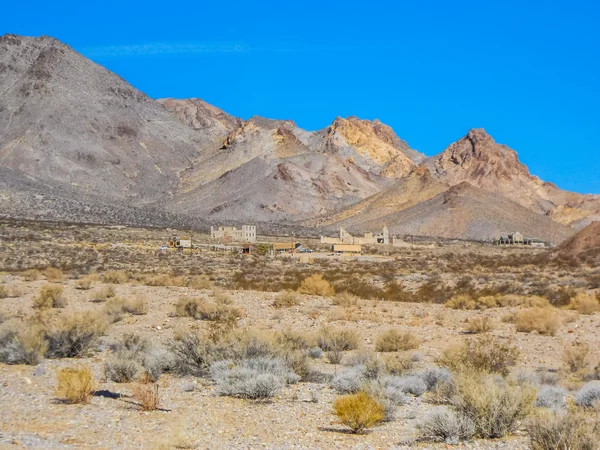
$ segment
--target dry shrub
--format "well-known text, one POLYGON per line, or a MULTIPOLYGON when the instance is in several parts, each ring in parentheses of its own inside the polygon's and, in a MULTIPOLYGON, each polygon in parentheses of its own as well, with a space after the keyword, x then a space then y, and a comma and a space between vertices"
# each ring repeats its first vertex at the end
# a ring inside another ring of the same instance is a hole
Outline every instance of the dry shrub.
POLYGON ((442 356, 438 359, 438 363, 452 370, 459 371, 464 369, 469 370, 493 373, 498 373, 505 376, 509 373, 509 369, 516 364, 519 354, 518 349, 502 342, 492 336, 488 336, 480 338, 467 340, 460 345, 452 346, 445 349, 442 356))
POLYGON ((153 411, 159 408, 159 389, 158 384, 154 383, 138 383, 132 386, 132 391, 134 399, 136 400, 143 411, 153 411))
POLYGON ((26 281, 36 281, 40 279, 41 278, 41 274, 39 270, 35 269, 31 269, 24 271, 21 275, 24 279, 26 281))
POLYGON ((391 329, 384 332, 378 336, 375 345, 375 350, 379 352, 392 352, 405 351, 415 349, 420 345, 420 341, 416 336, 409 332, 400 332, 395 329, 391 329))
POLYGON ((518 426, 520 421, 527 417, 533 410, 533 403, 536 397, 536 390, 530 386, 514 384, 504 379, 499 379, 493 375, 486 374, 470 371, 461 371, 455 375, 453 384, 456 390, 456 396, 454 406, 458 414, 467 418, 475 425, 475 436, 482 438, 501 438, 514 431, 518 426))
POLYGON ((290 329, 286 329, 276 334, 275 339, 275 343, 279 346, 284 349, 296 351, 297 350, 308 350, 311 344, 308 338, 303 334, 294 331, 290 329))
POLYGON ((189 286, 190 287, 194 289, 201 290, 207 290, 212 288, 213 286, 209 279, 203 276, 196 276, 190 281, 189 286))
POLYGON ((532 450, 593 450, 597 449, 597 443, 600 439, 598 429, 588 422, 585 414, 571 407, 567 412, 546 410, 540 411, 531 419, 527 425, 527 431, 529 435, 532 450))
POLYGON ((64 308, 67 304, 67 302, 63 295, 63 287, 59 285, 48 284, 41 287, 38 296, 33 298, 33 308, 39 309, 60 308, 64 308))
POLYGON ((110 325, 111 324, 116 323, 122 319, 124 315, 125 311, 125 307, 126 299, 119 297, 112 297, 107 299, 102 310, 102 313, 110 325))
POLYGON ((377 425, 383 421, 385 417, 385 411, 383 406, 367 393, 363 392, 359 392, 355 394, 339 396, 335 399, 333 407, 335 413, 342 423, 350 428, 353 433, 361 433, 366 429, 370 428, 377 425))
POLYGON ((174 315, 178 317, 191 317, 200 320, 210 320, 216 312, 216 305, 200 297, 192 297, 180 296, 175 306, 175 310, 174 315))
POLYGON ((0 299, 4 299, 4 298, 8 297, 8 293, 4 286, 0 285, 0 299))
POLYGON ((57 397, 68 403, 88 403, 92 398, 94 390, 94 383, 92 373, 88 367, 84 366, 79 368, 65 368, 59 371, 57 378, 57 386, 56 393, 57 397))
POLYGON ((328 281, 324 279, 323 274, 316 273, 306 278, 301 282, 298 292, 302 294, 315 295, 326 296, 330 296, 334 295, 334 290, 332 285, 328 281))
POLYGON ((468 319, 466 328, 469 333, 477 334, 487 332, 493 330, 495 327, 495 323, 491 317, 485 316, 479 316, 473 317, 468 319))
POLYGON ((106 317, 100 314, 88 312, 80 312, 54 318, 45 330, 45 335, 48 345, 46 356, 50 358, 70 358, 80 356, 94 344, 97 338, 105 332, 108 325, 106 317))
POLYGON ((570 347, 566 347, 563 352, 563 364, 567 372, 572 373, 576 373, 584 371, 587 369, 589 362, 589 355, 590 351, 588 346, 585 344, 577 344, 570 347))
POLYGON ((64 273, 59 269, 58 268, 48 267, 42 272, 45 277, 46 277, 48 281, 53 283, 62 282, 64 279, 64 273))
POLYGON ((168 274, 160 274, 152 276, 146 276, 144 279, 144 283, 148 286, 185 286, 185 279, 181 277, 174 277, 168 274))
POLYGON ((405 353, 400 354, 388 355, 383 359, 383 365, 385 372, 391 375, 403 375, 413 370, 414 364, 414 360, 411 354, 405 353))
POLYGON ((592 314, 596 312, 600 311, 600 303, 596 297, 590 294, 580 293, 571 299, 569 306, 570 309, 576 310, 579 314, 588 315, 592 314))
POLYGON ((129 279, 129 275, 123 271, 112 270, 105 272, 102 276, 102 278, 105 283, 114 284, 122 284, 126 283, 129 279))
POLYGON ((136 296, 136 297, 128 299, 124 302, 123 311, 135 315, 147 315, 149 307, 146 299, 140 296, 136 296))
POLYGON ((359 297, 351 293, 345 291, 337 294, 333 298, 333 304, 343 307, 348 307, 357 306, 359 301, 359 297))
POLYGON ((234 302, 230 294, 224 290, 219 288, 216 288, 212 290, 212 296, 214 300, 217 305, 230 305, 234 302))
POLYGON ((497 307, 498 305, 494 298, 490 296, 486 297, 473 298, 470 294, 460 294, 454 296, 449 300, 445 304, 446 307, 454 309, 468 310, 483 309, 497 307))
POLYGON ((97 275, 88 275, 83 277, 76 281, 75 286, 76 289, 83 290, 89 290, 98 278, 97 275))
POLYGON ((97 302, 101 302, 105 301, 110 298, 116 297, 116 291, 115 287, 111 285, 107 285, 102 287, 91 293, 90 297, 90 301, 97 302))
POLYGON ((13 285, 9 285, 5 290, 6 297, 11 298, 17 298, 23 296, 23 289, 19 286, 13 285))
POLYGON ((21 326, 19 330, 8 329, 0 330, 0 362, 7 364, 20 364, 37 365, 47 349, 47 343, 40 327, 36 326, 21 326))
POLYGON ((283 308, 287 308, 295 306, 300 303, 300 299, 297 293, 293 291, 287 290, 277 295, 273 303, 273 307, 278 309, 283 308))
POLYGON ((325 351, 340 351, 353 350, 357 348, 359 340, 358 335, 355 331, 344 329, 324 328, 319 331, 317 336, 318 346, 325 351))
POLYGON ((561 325, 561 319, 558 313, 554 309, 546 308, 533 307, 516 313, 515 320, 516 330, 520 332, 529 332, 536 331, 541 334, 550 335, 555 335, 561 325))

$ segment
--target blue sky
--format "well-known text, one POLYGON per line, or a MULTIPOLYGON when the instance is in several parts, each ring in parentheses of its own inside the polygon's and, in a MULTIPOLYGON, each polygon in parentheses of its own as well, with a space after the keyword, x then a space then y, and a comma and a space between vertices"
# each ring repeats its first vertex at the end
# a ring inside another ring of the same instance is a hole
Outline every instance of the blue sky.
POLYGON ((199 97, 243 119, 254 115, 295 120, 302 128, 319 129, 329 125, 336 116, 354 115, 366 119, 379 118, 416 149, 433 156, 474 127, 484 127, 497 141, 512 146, 534 174, 572 191, 600 193, 600 106, 600 3, 596 1, 477 1, 363 2, 239 2, 117 2, 108 0, 97 6, 82 1, 34 2, 5 4, 0 15, 0 34, 52 35, 115 72, 152 97, 199 97))

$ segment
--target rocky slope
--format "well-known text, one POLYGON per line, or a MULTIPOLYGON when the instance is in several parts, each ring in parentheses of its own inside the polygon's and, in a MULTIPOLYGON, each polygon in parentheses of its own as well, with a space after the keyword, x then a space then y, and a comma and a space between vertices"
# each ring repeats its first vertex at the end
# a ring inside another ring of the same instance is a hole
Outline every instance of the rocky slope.
POLYGON ((559 253, 570 256, 591 257, 600 257, 600 222, 593 222, 566 241, 557 249, 559 253))

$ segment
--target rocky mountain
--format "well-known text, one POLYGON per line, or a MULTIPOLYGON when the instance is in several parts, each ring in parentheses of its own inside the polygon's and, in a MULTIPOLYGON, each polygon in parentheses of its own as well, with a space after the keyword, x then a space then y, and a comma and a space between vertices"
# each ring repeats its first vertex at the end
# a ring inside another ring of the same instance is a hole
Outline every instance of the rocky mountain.
POLYGON ((0 216, 30 219, 203 228, 218 222, 258 223, 267 230, 287 226, 307 226, 318 229, 344 226, 356 232, 373 231, 387 224, 392 232, 481 239, 503 232, 516 230, 557 243, 600 215, 600 197, 566 192, 531 175, 512 149, 496 143, 484 130, 473 130, 436 157, 428 158, 414 150, 379 120, 369 121, 352 117, 335 119, 329 127, 315 131, 303 130, 290 120, 239 119, 199 99, 151 99, 119 77, 50 37, 30 38, 4 34, 0 39, 0 216))
POLYGON ((592 223, 564 242, 560 246, 557 250, 558 253, 569 256, 575 256, 584 258, 588 257, 593 258, 600 258, 600 222, 592 222, 592 223))
POLYGON ((521 163, 516 152, 505 145, 497 144, 491 136, 482 129, 471 129, 467 135, 451 145, 441 153, 424 161, 423 165, 429 169, 434 177, 446 184, 452 186, 465 182, 508 198, 537 213, 549 215, 555 220, 564 224, 584 223, 600 218, 600 196, 584 195, 559 190, 553 183, 544 182, 537 177, 530 174, 526 166, 521 163))

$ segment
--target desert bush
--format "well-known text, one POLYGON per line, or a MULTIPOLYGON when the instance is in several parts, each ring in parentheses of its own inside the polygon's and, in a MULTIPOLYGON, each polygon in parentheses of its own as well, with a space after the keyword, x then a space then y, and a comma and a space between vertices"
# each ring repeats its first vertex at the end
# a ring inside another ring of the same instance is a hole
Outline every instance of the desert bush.
POLYGON ((452 370, 460 371, 463 368, 492 373, 498 373, 505 376, 508 374, 510 368, 516 364, 520 352, 516 348, 504 343, 493 337, 489 336, 483 338, 468 340, 462 344, 457 346, 452 346, 444 350, 443 356, 437 361, 442 365, 452 370))
POLYGON ((342 351, 338 350, 331 350, 326 352, 325 351, 326 357, 327 359, 330 364, 335 364, 333 365, 341 364, 342 360, 343 360, 344 354, 342 351))
POLYGON ((456 412, 441 408, 436 408, 426 416, 424 420, 417 424, 420 440, 432 442, 444 442, 448 444, 455 445, 462 441, 471 439, 475 432, 475 424, 466 416, 457 414, 456 412))
POLYGON ((427 389, 427 386, 423 380, 417 376, 409 375, 407 376, 385 376, 381 381, 387 397, 393 397, 392 392, 395 392, 404 394, 408 394, 419 397, 425 393, 427 389))
POLYGON ((589 361, 589 355, 590 351, 588 346, 585 344, 578 344, 570 347, 566 347, 563 351, 562 360, 566 370, 571 373, 576 373, 584 370, 588 367, 589 361))
POLYGON ((531 419, 527 425, 527 431, 529 435, 532 450, 593 450, 597 449, 597 443, 600 438, 597 431, 586 419, 585 415, 575 410, 570 410, 566 412, 552 411, 546 411, 538 413, 531 419))
POLYGON ((111 297, 105 302, 101 312, 105 317, 109 324, 115 323, 121 320, 125 313, 125 307, 126 299, 119 297, 111 297))
POLYGON ((366 370, 366 366, 352 366, 346 368, 335 374, 331 380, 331 386, 336 392, 343 393, 355 393, 359 391, 367 381, 366 370))
POLYGON ((309 348, 310 344, 309 340, 307 339, 305 335, 291 330, 287 329, 277 333, 275 336, 275 341, 278 346, 285 349, 292 350, 306 350, 309 348))
POLYGON ((592 381, 587 383, 576 393, 575 397, 575 401, 576 405, 589 408, 594 407, 600 405, 600 382, 596 381, 592 381))
POLYGON ((123 311, 129 313, 133 315, 146 315, 149 309, 147 300, 140 296, 136 296, 136 297, 125 300, 123 307, 123 311))
POLYGON ((51 267, 48 267, 42 272, 49 282, 54 283, 62 282, 64 279, 64 274, 60 269, 51 267))
POLYGON ((105 301, 110 298, 116 297, 116 291, 113 285, 108 285, 102 287, 91 293, 90 297, 90 301, 97 302, 101 302, 105 301))
POLYGON ((273 397, 285 384, 297 382, 299 378, 281 358, 257 358, 242 360, 238 363, 226 360, 215 363, 211 366, 210 373, 216 384, 219 395, 253 399, 265 399, 273 397))
POLYGON ((234 302, 230 294, 226 291, 220 288, 213 288, 211 294, 216 304, 221 306, 226 305, 230 305, 234 302))
POLYGON ((375 345, 375 350, 379 352, 394 352, 411 350, 416 348, 420 345, 420 341, 416 336, 409 332, 402 332, 402 333, 395 329, 391 329, 384 332, 378 336, 375 345))
POLYGON ((138 403, 142 411, 153 411, 159 408, 159 389, 158 384, 154 383, 136 383, 132 388, 133 397, 138 403))
MULTIPOLYGON (((12 285, 7 286, 9 287, 4 288, 4 292, 5 297, 11 298, 15 298, 20 297, 23 295, 23 290, 20 286, 12 285)), ((3 287, 0 286, 0 291, 1 291, 3 287)))
POLYGON ((560 317, 556 311, 546 308, 533 307, 519 312, 516 314, 515 323, 517 331, 522 332, 529 332, 536 331, 542 334, 551 335, 555 335, 561 325, 560 317))
POLYGON ((493 330, 495 326, 494 320, 487 316, 478 316, 476 317, 472 317, 468 319, 466 328, 469 333, 475 334, 487 332, 493 330))
POLYGON ((3 299, 8 297, 8 293, 4 286, 2 285, 0 285, 0 299, 3 299))
POLYGON ((454 296, 444 304, 445 307, 453 309, 467 310, 484 309, 500 306, 496 302, 495 298, 490 296, 486 297, 473 297, 468 294, 460 294, 454 296))
POLYGON ((58 308, 63 308, 68 304, 63 294, 63 287, 59 285, 48 284, 41 287, 38 296, 33 298, 33 308, 39 309, 58 308))
POLYGON ((377 425, 383 421, 385 417, 384 407, 372 397, 368 394, 364 392, 357 392, 359 393, 337 397, 334 402, 334 411, 340 421, 351 429, 355 433, 361 433, 366 429, 370 428, 377 425))
POLYGON ((529 386, 513 384, 505 380, 499 379, 493 375, 462 371, 456 375, 453 383, 457 394, 454 406, 458 414, 465 417, 474 423, 476 436, 482 438, 500 438, 514 431, 521 420, 525 419, 532 412, 532 405, 536 395, 535 390, 529 386))
POLYGON ((300 298, 296 292, 287 290, 288 291, 284 291, 277 295, 273 303, 273 307, 278 309, 283 308, 287 308, 298 305, 300 302, 300 298))
POLYGON ((39 270, 35 269, 31 269, 24 271, 21 275, 24 279, 26 281, 36 281, 40 279, 41 278, 41 274, 39 270))
POLYGON ((106 272, 102 275, 102 279, 104 283, 115 284, 123 284, 129 282, 129 275, 123 271, 112 270, 106 272))
POLYGON ((318 346, 325 351, 343 351, 358 349, 358 337, 357 332, 345 329, 323 328, 318 333, 317 338, 318 346))
POLYGON ((48 348, 46 352, 46 357, 51 358, 69 358, 79 356, 91 347, 98 337, 102 335, 107 327, 106 318, 100 315, 87 312, 75 313, 57 318, 45 329, 45 337, 48 343, 48 348))
POLYGON ((88 403, 93 396, 94 388, 94 383, 92 374, 89 368, 84 366, 77 368, 66 368, 62 369, 58 372, 56 393, 57 397, 68 403, 88 403))
POLYGON ((202 320, 209 320, 216 309, 216 305, 213 304, 200 297, 192 297, 180 296, 175 306, 175 310, 174 315, 178 317, 190 317, 202 320))
POLYGON ((433 367, 431 368, 427 368, 421 371, 417 374, 424 382, 426 386, 427 391, 432 391, 442 384, 446 384, 452 382, 452 374, 445 368, 433 367))
POLYGON ((385 372, 391 375, 402 375, 412 370, 414 365, 414 361, 412 355, 404 353, 402 354, 387 355, 383 359, 383 364, 385 372))
POLYGON ((148 276, 144 277, 143 283, 149 286, 185 286, 186 282, 182 277, 174 277, 168 274, 157 274, 159 275, 148 276))
POLYGON ((22 327, 19 331, 10 329, 0 330, 0 362, 7 364, 22 364, 37 365, 47 348, 47 343, 41 330, 37 327, 22 327))
POLYGON ((189 286, 194 289, 199 290, 207 290, 212 288, 213 286, 209 279, 203 276, 196 276, 190 281, 189 286))
POLYGON ((568 308, 575 310, 579 313, 585 315, 589 315, 594 313, 600 311, 600 303, 596 297, 590 294, 580 293, 572 298, 568 308))
POLYGON ((106 378, 118 383, 128 382, 142 377, 153 382, 157 381, 165 370, 169 370, 173 364, 170 354, 163 350, 153 346, 150 341, 135 334, 126 334, 119 343, 115 344, 113 354, 109 357, 104 366, 106 378))
POLYGON ((298 293, 311 295, 330 296, 334 295, 334 290, 332 286, 328 281, 324 279, 322 274, 313 274, 302 281, 298 289, 298 293))
POLYGON ((535 406, 540 407, 555 409, 560 409, 566 407, 566 400, 568 395, 568 391, 563 388, 558 386, 542 385, 538 392, 536 401, 535 406))
POLYGON ((359 301, 359 297, 349 292, 345 291, 344 292, 338 293, 333 297, 333 304, 338 306, 345 307, 357 306, 359 301))
POLYGON ((196 333, 188 332, 176 332, 173 339, 169 344, 169 349, 174 356, 173 369, 178 373, 182 375, 189 375, 202 377, 208 374, 211 366, 214 362, 236 357, 234 350, 226 346, 220 346, 196 333))

